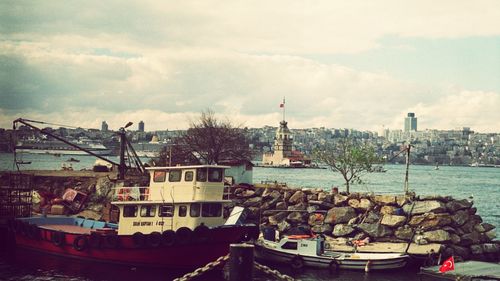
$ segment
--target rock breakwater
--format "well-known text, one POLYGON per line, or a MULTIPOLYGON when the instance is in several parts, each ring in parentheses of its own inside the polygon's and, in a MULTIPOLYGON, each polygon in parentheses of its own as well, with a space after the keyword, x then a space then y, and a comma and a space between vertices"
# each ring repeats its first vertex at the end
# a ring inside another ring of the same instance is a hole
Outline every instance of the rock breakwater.
POLYGON ((418 196, 414 194, 404 195, 377 195, 368 193, 336 194, 317 189, 266 188, 236 187, 233 193, 233 201, 235 205, 246 207, 249 211, 248 218, 257 222, 263 227, 273 227, 283 234, 295 234, 299 232, 324 234, 340 241, 360 240, 369 237, 370 241, 383 242, 398 242, 422 244, 437 243, 442 245, 443 256, 454 256, 459 259, 499 260, 500 242, 495 240, 496 236, 495 226, 483 221, 472 202, 466 199, 455 199, 449 196, 418 196))

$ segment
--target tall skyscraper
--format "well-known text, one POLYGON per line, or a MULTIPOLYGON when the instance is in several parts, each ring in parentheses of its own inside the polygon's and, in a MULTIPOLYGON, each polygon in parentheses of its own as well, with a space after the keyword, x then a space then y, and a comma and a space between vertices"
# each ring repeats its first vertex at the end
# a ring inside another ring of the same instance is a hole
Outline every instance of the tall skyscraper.
POLYGON ((407 132, 413 131, 417 131, 417 118, 415 117, 415 113, 408 113, 404 123, 404 131, 407 132))
POLYGON ((106 132, 107 132, 109 128, 108 129, 108 125, 105 120, 104 122, 103 120, 101 127, 101 131, 106 132))
POLYGON ((140 121, 138 124, 138 131, 140 132, 144 132, 145 130, 145 125, 143 121, 140 121))

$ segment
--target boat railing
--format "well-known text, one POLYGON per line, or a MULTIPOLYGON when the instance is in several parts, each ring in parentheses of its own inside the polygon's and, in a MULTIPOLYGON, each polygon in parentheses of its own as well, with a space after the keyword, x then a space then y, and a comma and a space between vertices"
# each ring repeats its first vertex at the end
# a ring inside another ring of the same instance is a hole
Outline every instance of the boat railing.
POLYGON ((112 189, 114 190, 113 197, 113 201, 140 201, 149 200, 150 196, 150 191, 149 187, 117 187, 112 189))

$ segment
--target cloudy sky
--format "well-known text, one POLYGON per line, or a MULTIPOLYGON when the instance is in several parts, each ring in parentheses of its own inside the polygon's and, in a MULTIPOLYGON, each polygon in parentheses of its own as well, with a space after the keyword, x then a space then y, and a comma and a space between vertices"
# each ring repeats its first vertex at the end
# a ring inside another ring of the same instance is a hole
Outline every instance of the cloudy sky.
POLYGON ((191 120, 208 108, 238 124, 250 127, 275 126, 281 118, 279 105, 285 95, 287 119, 291 128, 327 127, 377 130, 381 128, 401 129, 406 112, 416 112, 420 129, 453 129, 466 126, 481 132, 500 132, 500 1, 331 1, 109 1, 0 1, 0 127, 9 128, 13 119, 20 117, 86 127, 98 128, 105 119, 113 130, 129 121, 145 121, 147 130, 186 128, 191 120))

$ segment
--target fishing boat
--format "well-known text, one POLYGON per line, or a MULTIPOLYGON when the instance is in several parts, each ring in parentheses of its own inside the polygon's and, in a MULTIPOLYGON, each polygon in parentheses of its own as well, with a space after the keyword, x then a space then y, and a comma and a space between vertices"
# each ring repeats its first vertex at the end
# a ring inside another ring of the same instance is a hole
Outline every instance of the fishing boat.
POLYGON ((325 249, 325 240, 322 236, 298 235, 285 236, 275 242, 272 235, 265 235, 267 239, 261 237, 255 242, 256 254, 257 259, 267 262, 284 263, 289 264, 295 269, 300 269, 306 266, 320 268, 328 268, 334 270, 341 269, 364 270, 381 270, 396 269, 404 267, 407 263, 409 259, 408 255, 400 253, 372 253, 342 252, 331 249, 325 249))
POLYGON ((58 216, 37 216, 12 220, 8 225, 14 233, 16 246, 50 254, 105 263, 113 263, 140 266, 158 266, 168 268, 196 268, 227 254, 231 243, 236 243, 258 237, 258 226, 243 223, 243 208, 235 207, 229 215, 227 206, 230 201, 223 199, 224 185, 224 170, 230 167, 214 165, 198 165, 194 166, 156 167, 146 168, 150 175, 150 184, 144 187, 119 187, 114 190, 114 198, 111 203, 119 208, 119 220, 115 223, 93 220, 80 217, 58 216))

